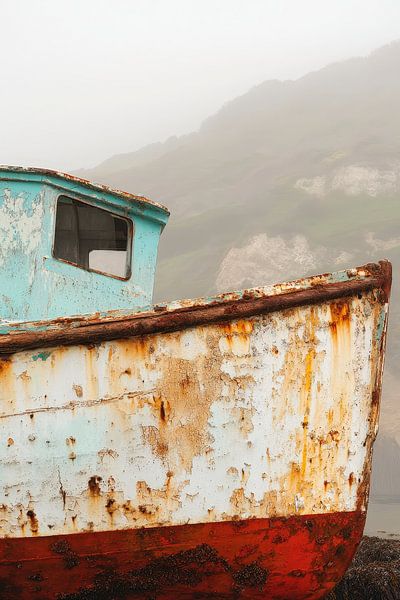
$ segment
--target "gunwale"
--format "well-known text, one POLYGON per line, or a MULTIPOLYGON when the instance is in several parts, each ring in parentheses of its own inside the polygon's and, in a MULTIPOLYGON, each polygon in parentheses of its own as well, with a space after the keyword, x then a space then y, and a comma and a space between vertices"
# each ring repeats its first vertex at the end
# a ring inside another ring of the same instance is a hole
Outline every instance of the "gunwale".
POLYGON ((299 306, 315 304, 377 289, 383 294, 383 301, 388 302, 391 287, 392 271, 390 261, 383 260, 378 263, 369 263, 354 269, 321 275, 276 285, 233 292, 211 297, 177 301, 168 304, 145 307, 141 310, 131 311, 121 310, 59 318, 45 321, 27 322, 0 322, 0 355, 8 355, 24 350, 61 345, 94 344, 104 341, 179 330, 201 325, 274 312, 299 306))

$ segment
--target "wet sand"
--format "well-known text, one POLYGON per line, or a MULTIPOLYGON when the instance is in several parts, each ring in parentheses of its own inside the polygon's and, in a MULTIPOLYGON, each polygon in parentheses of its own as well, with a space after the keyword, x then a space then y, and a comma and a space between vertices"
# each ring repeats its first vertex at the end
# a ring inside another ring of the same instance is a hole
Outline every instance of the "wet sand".
POLYGON ((391 539, 400 539, 400 503, 399 498, 393 498, 388 497, 384 498, 370 500, 368 507, 367 520, 364 535, 371 536, 376 536, 391 539))

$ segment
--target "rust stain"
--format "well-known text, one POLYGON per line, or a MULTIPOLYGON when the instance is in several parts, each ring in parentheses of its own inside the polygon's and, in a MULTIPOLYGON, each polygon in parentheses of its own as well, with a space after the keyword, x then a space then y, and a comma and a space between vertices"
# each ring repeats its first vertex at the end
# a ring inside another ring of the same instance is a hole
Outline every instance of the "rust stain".
POLYGON ((303 478, 309 465, 308 456, 309 434, 309 423, 312 400, 312 390, 315 376, 317 376, 315 367, 316 351, 316 338, 315 331, 320 325, 317 312, 314 306, 310 306, 309 318, 305 321, 303 339, 300 345, 300 350, 303 355, 300 359, 299 364, 304 364, 300 393, 300 401, 299 412, 303 415, 302 424, 301 443, 301 460, 300 471, 303 478))
MULTIPOLYGON (((158 393, 153 396, 152 409, 154 416, 154 425, 142 426, 142 435, 144 443, 149 444, 155 456, 164 460, 168 452, 168 468, 173 471, 191 470, 194 457, 206 453, 211 441, 207 425, 210 413, 210 406, 219 395, 223 384, 219 363, 215 358, 221 355, 219 344, 219 329, 205 329, 204 335, 208 352, 196 357, 196 374, 194 378, 191 358, 181 358, 180 334, 169 334, 168 341, 170 352, 166 357, 158 355, 157 369, 163 374, 158 386, 158 393)), ((249 325, 240 325, 239 330, 250 329, 249 325)), ((146 353, 146 358, 151 361, 153 354, 146 353)), ((230 386, 238 383, 224 382, 230 386)), ((152 343, 159 343, 156 338, 152 343)))
POLYGON ((253 407, 249 408, 241 407, 233 407, 230 411, 235 423, 239 424, 240 431, 243 436, 246 437, 254 430, 253 419, 252 421, 255 411, 253 407))
POLYGON ((30 529, 33 535, 37 535, 38 533, 39 527, 39 523, 36 515, 34 511, 32 510, 28 510, 26 514, 28 518, 30 529))
POLYGON ((6 376, 8 372, 12 367, 12 361, 8 359, 1 359, 0 362, 0 374, 2 378, 6 376))
POLYGON ((228 467, 230 468, 226 471, 228 475, 231 475, 235 477, 238 477, 239 473, 237 468, 235 467, 228 467))
POLYGON ((89 478, 88 485, 89 492, 92 497, 97 497, 101 495, 101 490, 100 486, 102 479, 103 478, 97 475, 95 475, 89 478))
POLYGON ((109 515, 112 516, 116 510, 118 510, 119 507, 115 499, 113 498, 109 498, 107 501, 106 505, 106 509, 109 515))
POLYGON ((163 400, 161 400, 160 407, 160 417, 161 421, 165 422, 166 420, 165 405, 163 400))
MULTIPOLYGON (((8 408, 12 411, 15 404, 16 380, 14 376, 13 362, 8 358, 2 358, 0 361, 0 367, 1 389, 2 395, 6 400, 8 408)), ((1 406, 0 415, 4 412, 5 407, 1 406)))
POLYGON ((341 435, 339 431, 335 430, 330 430, 327 437, 331 439, 330 440, 336 443, 340 442, 341 438, 341 435))
POLYGON ((348 445, 348 441, 347 437, 343 437, 344 425, 348 416, 348 407, 354 386, 353 382, 354 376, 354 371, 352 363, 352 354, 351 350, 352 346, 351 315, 351 301, 348 299, 341 299, 329 304, 330 316, 329 327, 331 343, 331 350, 332 354, 331 363, 331 380, 332 392, 337 400, 333 408, 334 416, 329 422, 337 426, 329 432, 332 441, 336 443, 342 441, 344 447, 348 445))
POLYGON ((250 476, 250 465, 245 465, 245 468, 242 468, 241 471, 241 484, 242 486, 246 486, 246 484, 250 476))
POLYGON ((74 390, 77 397, 80 398, 83 396, 83 389, 81 385, 74 384, 73 387, 74 390))
POLYGON ((159 458, 164 459, 168 452, 169 447, 168 442, 168 436, 163 435, 163 431, 155 426, 142 426, 142 434, 143 442, 151 447, 154 454, 159 458))
POLYGON ((148 485, 146 481, 137 481, 136 486, 136 498, 134 503, 131 499, 127 500, 121 504, 121 508, 126 518, 133 523, 140 518, 141 520, 145 519, 148 525, 156 525, 163 522, 163 515, 170 512, 178 509, 181 505, 179 498, 179 492, 172 483, 173 477, 173 473, 168 470, 164 486, 160 489, 153 489, 148 485))
POLYGON ((59 488, 59 492, 61 496, 63 504, 63 509, 65 512, 66 504, 67 494, 65 489, 64 489, 62 481, 61 476, 60 470, 58 468, 58 474, 59 488))
POLYGON ((350 323, 350 314, 349 301, 344 299, 342 300, 336 301, 330 304, 331 320, 329 325, 331 330, 331 334, 335 344, 336 343, 339 335, 340 330, 345 328, 349 333, 350 323))
POLYGON ((229 351, 236 355, 241 356, 249 354, 250 350, 250 335, 253 330, 253 324, 251 320, 240 320, 221 325, 221 329, 224 334, 220 344, 221 350, 225 352, 229 351))
MULTIPOLYGON (((18 377, 18 378, 25 382, 27 382, 31 381, 31 378, 27 371, 25 369, 18 377)), ((0 374, 1 376, 1 372, 0 374)))
POLYGON ((85 354, 86 369, 85 380, 87 382, 88 388, 86 391, 86 395, 89 400, 94 399, 99 397, 99 393, 98 374, 96 366, 98 358, 98 350, 96 346, 87 348, 89 349, 85 354))
MULTIPOLYGON (((243 518, 247 515, 251 515, 251 518, 264 518, 267 513, 270 516, 274 516, 278 502, 278 496, 282 502, 282 494, 276 490, 265 492, 261 500, 257 501, 253 492, 249 492, 247 496, 243 487, 239 487, 232 492, 230 499, 231 506, 233 510, 232 520, 237 520, 243 518)), ((294 509, 294 500, 289 500, 287 496, 284 501, 289 515, 289 510, 293 515, 294 509)))
POLYGON ((290 469, 288 485, 289 489, 295 491, 298 489, 299 483, 301 480, 302 468, 299 463, 293 462, 292 462, 290 466, 290 469))
POLYGON ((166 487, 167 496, 168 496, 172 493, 171 492, 173 493, 172 486, 172 479, 174 475, 175 474, 171 471, 167 471, 166 477, 167 476, 165 487, 166 487))
MULTIPOLYGON (((159 425, 161 426, 165 425, 169 418, 170 412, 171 411, 169 402, 160 395, 154 395, 153 398, 153 409, 155 414, 159 416, 159 425)), ((189 379, 187 376, 180 384, 184 391, 185 386, 189 386, 189 379)))
POLYGON ((247 336, 251 334, 253 330, 253 323, 249 320, 237 320, 221 326, 226 333, 226 335, 240 335, 247 336))
POLYGON ((110 476, 108 479, 107 484, 108 488, 108 492, 111 494, 115 492, 115 485, 116 483, 114 477, 110 476))
POLYGON ((302 452, 301 471, 304 476, 307 466, 307 458, 308 430, 311 402, 311 393, 313 378, 313 366, 316 352, 314 348, 310 348, 306 355, 305 362, 304 378, 301 390, 301 410, 304 415, 303 420, 303 435, 302 452))
POLYGON ((118 452, 110 448, 104 448, 100 450, 97 453, 101 460, 102 462, 106 456, 108 456, 114 459, 118 458, 119 455, 118 452))
POLYGON ((149 351, 149 341, 147 337, 142 336, 138 336, 131 340, 131 342, 127 348, 129 348, 129 354, 131 358, 131 364, 126 368, 131 369, 137 360, 143 359, 146 360, 151 353, 149 351))

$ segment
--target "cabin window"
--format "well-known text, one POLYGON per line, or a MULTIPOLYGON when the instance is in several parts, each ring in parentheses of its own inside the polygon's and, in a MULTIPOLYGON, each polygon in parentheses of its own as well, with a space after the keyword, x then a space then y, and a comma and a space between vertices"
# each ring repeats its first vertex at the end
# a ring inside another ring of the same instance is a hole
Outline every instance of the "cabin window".
POLYGON ((84 269, 123 279, 129 278, 131 269, 132 221, 115 215, 107 211, 65 196, 59 196, 57 203, 55 233, 53 253, 55 258, 66 261, 84 269))

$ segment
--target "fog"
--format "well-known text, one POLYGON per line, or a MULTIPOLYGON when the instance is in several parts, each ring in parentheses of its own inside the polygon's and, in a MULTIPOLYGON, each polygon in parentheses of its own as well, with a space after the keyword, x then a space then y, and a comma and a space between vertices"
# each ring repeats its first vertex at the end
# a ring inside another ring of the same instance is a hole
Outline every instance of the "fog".
MULTIPOLYGON (((400 37, 400 0, 151 0, 0 0, 2 58, 0 164, 34 166, 70 171, 89 180, 148 197, 170 208, 171 216, 159 243, 153 302, 159 303, 270 284, 388 259, 394 268, 378 439, 375 444, 366 534, 400 539, 400 37)), ((152 585, 149 573, 162 573, 168 564, 168 544, 163 545, 161 562, 118 576, 119 559, 101 552, 117 529, 161 524, 204 523, 231 518, 218 510, 225 500, 235 518, 270 511, 296 511, 295 527, 278 518, 284 535, 271 538, 283 558, 286 541, 292 548, 300 515, 308 515, 299 538, 306 545, 299 566, 316 543, 312 577, 323 583, 321 564, 333 583, 357 537, 369 463, 361 460, 370 443, 378 387, 372 376, 374 340, 368 333, 373 314, 360 294, 360 307, 350 321, 345 301, 338 312, 331 304, 332 332, 314 314, 310 327, 301 327, 301 312, 288 311, 288 328, 272 315, 270 323, 277 328, 277 346, 254 330, 255 347, 235 351, 231 362, 221 338, 205 335, 211 354, 197 348, 203 338, 190 335, 180 344, 177 336, 150 345, 151 360, 138 355, 147 337, 97 352, 83 344, 73 355, 36 350, 15 363, 6 355, 3 368, 7 386, 18 398, 11 415, 16 431, 3 429, 4 466, 11 468, 3 521, 17 537, 62 535, 67 552, 50 543, 51 563, 78 566, 86 586, 83 553, 67 541, 71 531, 103 531, 99 547, 89 597, 116 581, 118 590, 135 590, 136 581, 152 585), (47 398, 36 375, 56 369, 59 360, 71 370, 62 389, 47 398), (271 450, 256 446, 265 436, 261 407, 264 367, 269 370, 266 397, 272 425, 271 450), (197 494, 202 475, 213 472, 210 489, 218 489, 217 504, 205 512, 207 498, 197 494), (226 460, 230 437, 240 450, 232 455, 238 467, 212 466, 214 448, 226 460), (106 423, 109 416, 137 446, 120 453, 121 437, 106 423), (136 481, 136 496, 123 461, 129 461, 144 480, 136 481), (45 479, 30 477, 36 464, 25 457, 40 457, 45 479), (28 473, 26 489, 13 484, 14 466, 16 475, 28 473), (260 351, 278 353, 285 351, 270 363, 263 360, 260 351), (169 370, 168 342, 177 343, 169 370), (85 422, 90 406, 103 411, 85 422), (367 400, 371 392, 374 407, 368 420, 367 400), (40 425, 54 416, 57 429, 40 425), (46 461, 43 442, 35 432, 46 431, 46 461), (97 428, 88 452, 84 440, 97 428), (304 377, 295 366, 305 357, 304 377), (247 372, 253 365, 257 372, 253 383, 247 372), (116 572, 101 571, 112 560, 116 572), (298 433, 286 437, 286 424, 298 433), (282 409, 277 404, 280 393, 286 402, 282 409), (282 447, 274 442, 282 429, 282 447), (176 444, 168 446, 168 430, 176 444), (22 407, 24 393, 30 404, 22 407)), ((87 206, 88 197, 68 193, 58 204, 52 257, 65 262, 59 272, 44 244, 29 265, 32 276, 40 267, 53 274, 60 294, 66 279, 94 297, 102 291, 117 304, 119 282, 105 283, 107 273, 121 279, 130 274, 130 244, 134 238, 133 273, 147 272, 144 228, 115 213, 87 206)), ((15 252, 25 268, 25 256, 19 256, 16 229, 25 234, 24 205, 34 206, 19 186, 12 194, 5 183, 1 231, 6 252, 15 252)), ((258 556, 236 545, 234 568, 211 547, 213 587, 219 561, 223 581, 233 575, 231 592, 241 594, 241 582, 258 584, 258 556)), ((11 576, 39 591, 58 577, 46 576, 49 560, 20 562, 17 555, 10 561, 26 569, 11 576)), ((400 561, 389 551, 388 568, 381 561, 371 576, 400 587, 400 561)), ((182 570, 192 582, 192 557, 208 543, 180 553, 182 570)), ((306 584, 311 574, 296 567, 288 575, 294 586, 306 584)), ((243 344, 242 323, 226 334, 227 345, 243 344)), ((68 591, 81 582, 65 578, 62 570, 63 599, 82 596, 68 591)), ((68 312, 84 312, 71 293, 65 295, 68 312)), ((10 278, 3 276, 3 304, 8 300, 10 278)), ((268 563, 265 582, 277 580, 268 563)), ((208 568, 201 551, 201 579, 208 568)), ((368 567, 358 579, 363 591, 368 567)), ((383 339, 381 317, 375 338, 383 339)), ((40 238, 40 219, 31 231, 40 238)))
POLYGON ((67 1, 61 0, 1 0, 1 26, 0 46, 2 65, 0 104, 2 117, 1 126, 0 162, 5 164, 32 165, 68 170, 91 166, 114 154, 132 151, 144 145, 197 129, 203 119, 214 112, 224 103, 264 80, 297 78, 328 63, 356 55, 362 55, 400 36, 400 3, 396 0, 303 0, 256 0, 246 3, 241 0, 204 0, 200 2, 181 0, 106 0, 67 1))

